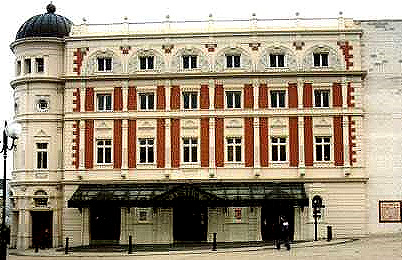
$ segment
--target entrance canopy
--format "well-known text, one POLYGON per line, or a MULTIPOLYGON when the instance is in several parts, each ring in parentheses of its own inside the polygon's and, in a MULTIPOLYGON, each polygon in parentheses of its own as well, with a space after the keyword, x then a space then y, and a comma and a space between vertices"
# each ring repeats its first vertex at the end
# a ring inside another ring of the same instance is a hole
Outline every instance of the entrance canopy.
POLYGON ((110 204, 121 207, 172 207, 178 204, 185 203, 196 203, 211 207, 228 206, 256 206, 263 205, 267 203, 291 203, 295 205, 302 206, 308 205, 308 199, 304 187, 304 183, 287 183, 259 182, 207 182, 205 183, 154 183, 120 184, 88 184, 80 185, 68 202, 68 207, 83 208, 93 206, 101 206, 106 204, 110 204))

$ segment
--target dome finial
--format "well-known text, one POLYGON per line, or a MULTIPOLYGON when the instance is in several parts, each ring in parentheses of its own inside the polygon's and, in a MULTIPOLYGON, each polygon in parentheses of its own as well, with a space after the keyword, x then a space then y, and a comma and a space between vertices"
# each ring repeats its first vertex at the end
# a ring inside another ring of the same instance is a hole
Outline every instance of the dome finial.
POLYGON ((54 6, 51 0, 50 4, 47 5, 46 10, 47 8, 47 13, 55 13, 56 9, 55 4, 54 6))

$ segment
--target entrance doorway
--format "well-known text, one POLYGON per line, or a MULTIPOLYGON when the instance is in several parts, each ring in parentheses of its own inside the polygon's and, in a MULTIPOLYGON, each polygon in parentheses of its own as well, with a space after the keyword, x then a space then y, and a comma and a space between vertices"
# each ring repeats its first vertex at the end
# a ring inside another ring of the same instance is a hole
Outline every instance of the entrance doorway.
POLYGON ((31 211, 32 223, 32 247, 47 248, 51 248, 52 246, 52 226, 53 212, 51 211, 31 211))
POLYGON ((118 244, 120 239, 120 230, 121 212, 120 208, 114 207, 96 207, 90 209, 90 243, 94 245, 105 244, 118 244))
POLYGON ((206 241, 207 239, 208 215, 207 208, 197 205, 185 203, 179 206, 174 207, 173 212, 173 235, 174 241, 179 242, 197 242, 206 241))
POLYGON ((261 229, 262 239, 265 241, 272 241, 276 239, 278 235, 279 225, 281 216, 285 217, 285 218, 289 223, 290 240, 293 240, 294 230, 294 209, 292 203, 283 203, 279 204, 273 202, 263 205, 261 212, 261 229))

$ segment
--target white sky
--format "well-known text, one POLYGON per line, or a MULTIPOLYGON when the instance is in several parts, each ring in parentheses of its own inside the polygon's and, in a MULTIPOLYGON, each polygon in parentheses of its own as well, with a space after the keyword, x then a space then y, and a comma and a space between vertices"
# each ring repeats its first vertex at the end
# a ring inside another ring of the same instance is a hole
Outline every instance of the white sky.
MULTIPOLYGON (((245 19, 250 18, 252 13, 256 13, 257 18, 294 18, 296 12, 300 12, 300 17, 307 18, 333 18, 338 16, 339 11, 343 12, 343 16, 357 20, 374 19, 402 19, 400 1, 394 0, 370 1, 354 0, 320 1, 306 0, 302 1, 280 0, 273 1, 265 0, 232 1, 224 0, 208 0, 188 1, 170 0, 132 1, 115 0, 111 1, 87 0, 54 0, 53 3, 56 7, 56 13, 67 17, 76 24, 80 24, 84 16, 88 23, 118 23, 123 21, 123 17, 127 16, 130 22, 162 21, 168 13, 172 20, 202 20, 207 19, 209 14, 213 14, 214 19, 245 19)), ((9 84, 14 75, 14 56, 9 47, 10 43, 14 41, 16 33, 21 25, 32 16, 46 12, 46 5, 51 2, 47 0, 12 0, 2 4, 3 10, 0 19, 1 24, 0 51, 0 63, 2 75, 0 84, 2 89, 0 93, 0 131, 3 130, 4 120, 12 120, 13 112, 12 90, 9 84)))

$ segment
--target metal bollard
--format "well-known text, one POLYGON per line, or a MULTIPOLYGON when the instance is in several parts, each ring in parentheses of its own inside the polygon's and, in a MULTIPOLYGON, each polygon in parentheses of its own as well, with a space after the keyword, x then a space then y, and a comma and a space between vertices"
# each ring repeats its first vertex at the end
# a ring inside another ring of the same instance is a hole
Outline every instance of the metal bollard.
POLYGON ((217 233, 213 233, 213 244, 212 251, 217 251, 217 233))
POLYGON ((69 243, 69 239, 70 238, 66 237, 65 250, 65 254, 68 254, 69 243))
POLYGON ((332 226, 327 226, 327 241, 331 241, 332 239, 332 226))
POLYGON ((131 254, 133 250, 132 240, 132 236, 130 234, 129 239, 129 243, 128 254, 131 254))

